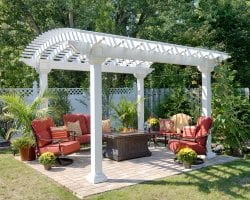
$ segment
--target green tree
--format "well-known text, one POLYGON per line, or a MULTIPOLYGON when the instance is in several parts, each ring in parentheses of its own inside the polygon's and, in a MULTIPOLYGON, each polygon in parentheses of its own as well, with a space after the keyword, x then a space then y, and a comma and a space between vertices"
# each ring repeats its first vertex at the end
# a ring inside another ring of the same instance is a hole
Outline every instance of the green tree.
POLYGON ((214 121, 212 130, 214 141, 220 141, 227 148, 231 149, 236 148, 243 149, 245 143, 250 137, 249 122, 250 124, 250 106, 249 99, 243 95, 236 89, 238 85, 237 86, 234 82, 236 71, 231 69, 231 66, 226 65, 217 68, 214 75, 215 82, 213 84, 213 93, 212 106, 213 108, 212 113, 214 121))
MULTIPOLYGON (((198 4, 194 4, 194 0, 182 0, 178 1, 174 0, 165 1, 157 0, 142 0, 138 1, 128 0, 96 0, 92 1, 88 0, 46 0, 42 1, 30 0, 0 0, 0 43, 1 47, 0 52, 0 86, 5 87, 30 87, 34 79, 37 79, 37 73, 33 70, 18 61, 19 55, 28 43, 41 33, 54 28, 63 27, 69 27, 110 33, 127 36, 192 46, 205 47, 229 52, 232 57, 230 61, 238 72, 236 79, 240 81, 241 86, 245 87, 249 87, 250 74, 249 65, 249 13, 249 0, 200 0, 198 4)), ((192 81, 200 85, 200 78, 195 67, 155 64, 151 66, 156 70, 147 78, 145 82, 147 86, 163 87, 167 85, 173 85, 180 80, 184 80, 187 87, 191 86, 192 81), (161 74, 161 80, 159 84, 159 74, 161 74)), ((88 87, 88 83, 89 73, 70 72, 60 71, 52 71, 49 75, 49 87, 88 87)), ((131 86, 135 79, 132 75, 118 74, 105 74, 106 83, 108 87, 131 86)))

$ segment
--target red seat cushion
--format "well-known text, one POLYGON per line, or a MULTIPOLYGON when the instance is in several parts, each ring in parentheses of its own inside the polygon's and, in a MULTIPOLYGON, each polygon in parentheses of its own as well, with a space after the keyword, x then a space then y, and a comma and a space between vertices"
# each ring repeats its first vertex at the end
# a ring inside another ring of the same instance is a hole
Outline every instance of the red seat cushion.
POLYGON ((80 150, 80 143, 77 141, 67 141, 69 142, 65 142, 61 143, 61 149, 63 154, 66 155, 76 152, 80 150))
POLYGON ((45 152, 51 152, 55 154, 56 155, 62 155, 60 154, 66 155, 76 152, 80 150, 80 145, 78 141, 70 141, 66 142, 62 142, 60 145, 61 147, 61 151, 60 152, 59 143, 51 144, 48 145, 41 148, 40 147, 40 152, 41 154, 45 152))
POLYGON ((177 153, 180 149, 184 148, 188 148, 186 147, 193 149, 197 154, 201 155, 205 155, 206 153, 206 147, 198 144, 199 143, 188 141, 177 140, 171 139, 173 140, 169 140, 168 145, 170 150, 174 152, 175 153, 177 153))

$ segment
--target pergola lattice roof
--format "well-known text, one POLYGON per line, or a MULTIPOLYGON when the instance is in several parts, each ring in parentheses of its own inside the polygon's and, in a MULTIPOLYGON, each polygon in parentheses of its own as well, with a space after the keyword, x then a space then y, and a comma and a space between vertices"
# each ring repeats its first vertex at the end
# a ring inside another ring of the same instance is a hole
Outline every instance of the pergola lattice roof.
POLYGON ((25 49, 21 56, 21 61, 34 68, 38 68, 43 66, 47 66, 51 69, 78 70, 83 71, 89 71, 90 60, 98 58, 102 60, 102 72, 127 73, 135 74, 136 73, 149 73, 152 71, 151 64, 155 62, 160 63, 166 63, 184 65, 214 67, 220 62, 229 58, 228 54, 217 51, 171 44, 126 37, 114 35, 67 28, 58 28, 44 33, 31 42, 25 49))

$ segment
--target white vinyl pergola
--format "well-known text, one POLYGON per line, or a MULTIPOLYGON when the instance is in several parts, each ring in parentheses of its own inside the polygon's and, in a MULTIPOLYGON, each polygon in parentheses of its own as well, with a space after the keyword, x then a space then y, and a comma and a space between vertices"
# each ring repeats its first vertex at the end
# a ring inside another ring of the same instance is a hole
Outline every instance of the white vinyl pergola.
MULTIPOLYGON (((32 67, 39 73, 40 85, 40 94, 42 94, 48 86, 48 74, 52 69, 85 71, 90 71, 90 88, 91 134, 91 171, 87 178, 90 182, 95 183, 106 181, 107 179, 102 169, 102 81, 101 73, 104 72, 134 74, 137 80, 137 99, 143 99, 144 95, 144 79, 153 69, 149 67, 154 63, 164 63, 194 66, 198 68, 202 75, 202 116, 211 116, 211 73, 219 63, 229 58, 228 54, 221 52, 172 44, 114 35, 67 28, 59 28, 43 33, 35 39, 26 47, 21 56, 20 60, 32 67)), ((138 130, 143 130, 144 118, 144 102, 139 100, 138 109, 138 130)), ((207 158, 215 157, 211 150, 211 135, 207 142, 207 158)))

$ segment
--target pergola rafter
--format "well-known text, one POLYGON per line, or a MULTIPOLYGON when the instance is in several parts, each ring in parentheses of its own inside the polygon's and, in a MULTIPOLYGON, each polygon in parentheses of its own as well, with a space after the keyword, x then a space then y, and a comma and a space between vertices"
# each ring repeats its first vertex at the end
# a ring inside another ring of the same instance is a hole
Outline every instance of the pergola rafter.
MULTIPOLYGON (((107 34, 66 28, 61 28, 49 31, 39 36, 27 46, 21 56, 21 60, 36 69, 40 60, 45 60, 50 62, 51 70, 57 62, 71 63, 78 63, 89 64, 89 60, 87 58, 92 56, 104 59, 102 66, 102 72, 109 72, 112 70, 108 70, 108 66, 128 67, 139 67, 149 73, 153 70, 151 69, 147 70, 151 65, 153 63, 166 63, 182 65, 198 66, 202 64, 208 67, 213 67, 230 56, 221 52, 208 50, 204 49, 151 41, 107 34), (137 63, 141 63, 140 67, 137 63)), ((115 73, 134 73, 129 70, 123 70, 116 68, 111 71, 115 73)), ((83 65, 83 71, 86 71, 85 66, 87 65, 83 65)), ((79 64, 75 70, 78 70, 80 66, 79 64)), ((71 67, 70 71, 75 69, 71 67)))
MULTIPOLYGON (((52 69, 86 71, 90 71, 90 93, 91 103, 90 107, 91 113, 91 171, 88 180, 94 183, 104 182, 107 178, 102 171, 102 131, 101 127, 102 113, 102 91, 101 72, 133 74, 137 80, 137 98, 139 101, 137 109, 138 121, 138 129, 143 131, 144 119, 144 102, 140 100, 144 99, 144 79, 153 69, 149 67, 154 63, 167 63, 171 64, 195 66, 202 73, 202 115, 207 116, 211 116, 211 73, 216 65, 229 58, 228 54, 222 52, 203 49, 172 44, 114 35, 67 28, 60 28, 46 32, 39 36, 26 47, 21 56, 20 60, 32 67, 36 69, 39 74, 40 84, 40 93, 44 92, 48 85, 48 74, 52 69)), ((207 141, 207 158, 215 156, 211 150, 211 134, 207 141)))

